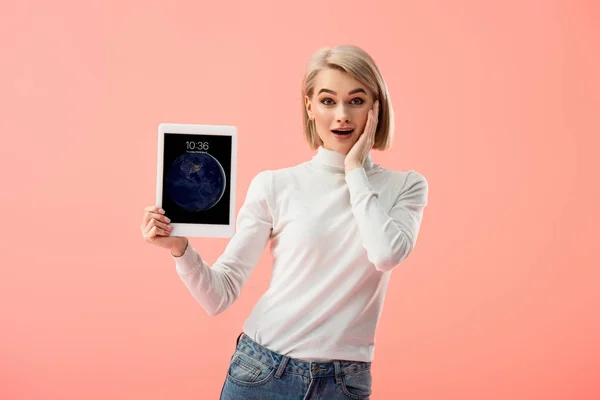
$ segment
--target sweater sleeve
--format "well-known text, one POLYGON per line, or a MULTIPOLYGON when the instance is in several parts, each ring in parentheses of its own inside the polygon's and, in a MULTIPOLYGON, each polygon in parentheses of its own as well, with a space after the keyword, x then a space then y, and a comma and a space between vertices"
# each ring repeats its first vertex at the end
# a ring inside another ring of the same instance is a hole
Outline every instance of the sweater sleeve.
POLYGON ((389 212, 385 210, 378 198, 378 194, 370 185, 364 168, 355 168, 346 175, 346 179, 349 189, 352 209, 368 258, 380 272, 391 271, 407 257, 415 246, 424 210, 428 200, 428 183, 424 176, 413 170, 409 171, 395 203, 389 212))
POLYGON ((238 297, 242 289, 262 254, 270 237, 272 228, 272 215, 270 209, 271 177, 268 171, 262 171, 250 182, 245 201, 239 211, 236 223, 236 232, 229 242, 224 252, 211 267, 203 260, 199 254, 189 243, 183 255, 174 258, 177 273, 191 294, 210 316, 218 315, 231 306, 238 297))

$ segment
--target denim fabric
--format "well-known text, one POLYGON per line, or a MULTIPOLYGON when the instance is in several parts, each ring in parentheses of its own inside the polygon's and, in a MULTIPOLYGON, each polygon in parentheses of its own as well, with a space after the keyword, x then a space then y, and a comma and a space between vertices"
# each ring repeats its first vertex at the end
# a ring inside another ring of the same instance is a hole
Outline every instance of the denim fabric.
POLYGON ((330 362, 309 362, 285 356, 272 351, 258 344, 242 333, 238 338, 235 352, 232 356, 220 397, 221 400, 306 400, 313 399, 336 400, 340 399, 370 400, 372 383, 371 368, 371 362, 365 362, 341 360, 334 360, 330 362))

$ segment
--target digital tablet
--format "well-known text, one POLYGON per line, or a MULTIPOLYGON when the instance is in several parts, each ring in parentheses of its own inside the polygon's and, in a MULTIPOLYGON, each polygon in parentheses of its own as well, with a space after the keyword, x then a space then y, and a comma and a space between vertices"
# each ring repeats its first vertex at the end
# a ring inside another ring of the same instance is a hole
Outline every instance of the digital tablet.
POLYGON ((230 237, 234 235, 237 152, 237 128, 233 126, 161 123, 158 128, 158 146, 156 204, 163 208, 173 227, 172 236, 207 237, 230 237))

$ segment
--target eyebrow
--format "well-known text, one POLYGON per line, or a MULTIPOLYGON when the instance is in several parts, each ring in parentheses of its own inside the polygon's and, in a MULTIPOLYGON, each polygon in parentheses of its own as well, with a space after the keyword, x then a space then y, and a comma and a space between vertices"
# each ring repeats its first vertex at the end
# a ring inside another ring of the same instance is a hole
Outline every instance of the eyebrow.
MULTIPOLYGON (((352 95, 353 94, 363 92, 361 93, 367 94, 365 90, 361 88, 356 88, 358 89, 350 90, 352 91, 348 92, 348 95, 352 95)), ((335 91, 328 89, 324 88, 320 90, 318 94, 320 94, 324 92, 329 93, 334 95, 338 95, 337 94, 335 91)))

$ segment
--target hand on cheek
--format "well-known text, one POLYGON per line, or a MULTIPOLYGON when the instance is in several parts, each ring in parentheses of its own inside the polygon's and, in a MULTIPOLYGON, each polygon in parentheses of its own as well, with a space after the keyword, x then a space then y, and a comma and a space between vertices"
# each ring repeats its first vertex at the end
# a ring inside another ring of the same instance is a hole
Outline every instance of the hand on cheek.
POLYGON ((374 104, 373 109, 369 110, 366 124, 364 129, 356 142, 352 147, 346 156, 345 161, 345 169, 346 173, 356 168, 362 167, 369 153, 373 146, 378 120, 379 103, 377 100, 374 104))

